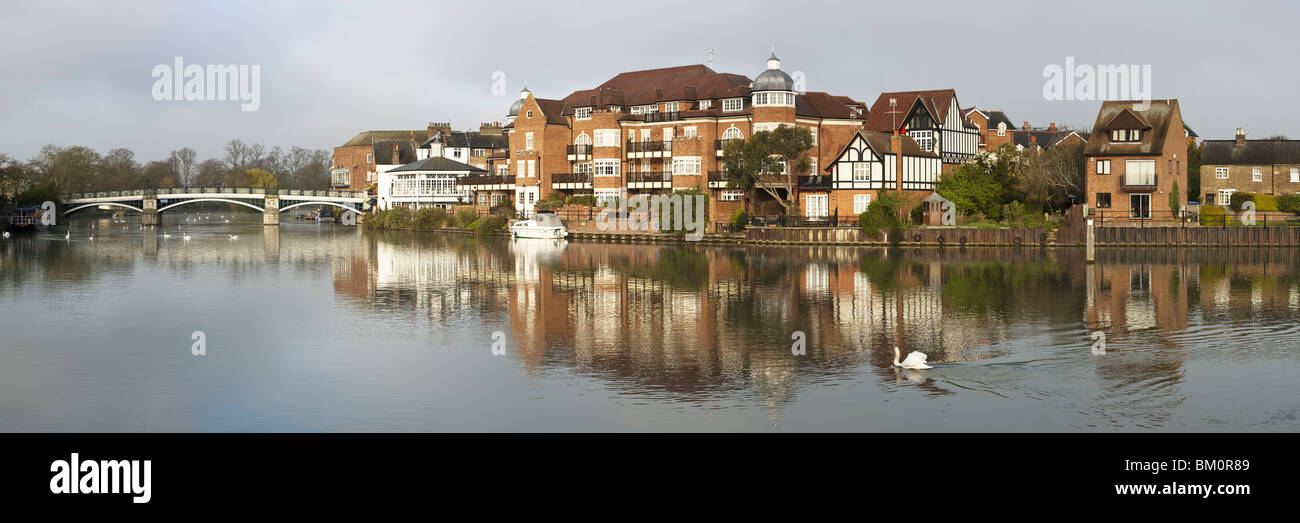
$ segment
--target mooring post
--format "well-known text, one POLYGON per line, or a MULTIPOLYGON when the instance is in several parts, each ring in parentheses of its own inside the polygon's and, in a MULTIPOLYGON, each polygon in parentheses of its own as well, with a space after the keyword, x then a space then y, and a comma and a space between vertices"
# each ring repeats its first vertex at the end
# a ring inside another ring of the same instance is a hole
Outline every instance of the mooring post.
POLYGON ((1086 221, 1086 261, 1090 264, 1095 262, 1095 232, 1093 220, 1091 218, 1086 221))

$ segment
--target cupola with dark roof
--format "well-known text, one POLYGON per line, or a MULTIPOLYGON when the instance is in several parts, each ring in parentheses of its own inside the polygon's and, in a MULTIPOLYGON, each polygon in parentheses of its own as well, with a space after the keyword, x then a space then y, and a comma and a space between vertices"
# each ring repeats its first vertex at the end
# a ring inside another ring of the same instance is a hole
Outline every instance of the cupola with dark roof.
POLYGON ((525 100, 532 93, 527 89, 526 83, 520 93, 520 97, 512 104, 508 113, 508 117, 513 120, 519 113, 525 100))
POLYGON ((792 78, 780 69, 780 61, 773 51, 767 62, 767 69, 758 75, 751 85, 754 106, 780 106, 793 107, 795 103, 794 82, 792 78))

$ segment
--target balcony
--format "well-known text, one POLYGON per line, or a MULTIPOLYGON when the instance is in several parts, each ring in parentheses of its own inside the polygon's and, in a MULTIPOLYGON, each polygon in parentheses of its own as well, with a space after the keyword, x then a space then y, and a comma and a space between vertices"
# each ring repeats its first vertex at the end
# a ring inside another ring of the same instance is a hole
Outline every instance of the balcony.
POLYGON ((721 171, 709 171, 707 174, 708 186, 711 188, 724 188, 728 186, 728 177, 721 171))
POLYGON ((1134 192, 1149 192, 1157 190, 1158 186, 1158 175, 1154 174, 1146 175, 1125 175, 1123 177, 1120 188, 1125 191, 1134 192))
POLYGON ((592 186, 592 173, 571 173, 553 173, 551 176, 551 184, 553 189, 590 189, 592 186))
POLYGON ((671 157, 672 141, 627 141, 627 158, 652 158, 671 157))
POLYGON ((516 177, 512 175, 470 175, 468 176, 460 177, 456 179, 456 185, 461 186, 490 186, 494 185, 503 186, 508 185, 512 187, 516 184, 516 177))
POLYGON ((654 171, 646 172, 627 172, 627 187, 633 189, 645 189, 668 188, 672 188, 672 172, 654 171))
POLYGON ((680 120, 680 111, 671 111, 669 112, 658 112, 644 113, 642 121, 646 123, 663 122, 680 120))
POLYGON ((808 176, 798 176, 797 184, 800 189, 829 190, 832 185, 832 177, 827 175, 812 175, 808 176))
POLYGON ((717 156, 722 156, 725 148, 728 143, 734 140, 739 140, 734 138, 729 139, 723 139, 715 140, 715 148, 717 156))
POLYGON ((569 161, 573 161, 586 160, 590 159, 593 151, 593 145, 570 145, 566 147, 566 151, 569 161))

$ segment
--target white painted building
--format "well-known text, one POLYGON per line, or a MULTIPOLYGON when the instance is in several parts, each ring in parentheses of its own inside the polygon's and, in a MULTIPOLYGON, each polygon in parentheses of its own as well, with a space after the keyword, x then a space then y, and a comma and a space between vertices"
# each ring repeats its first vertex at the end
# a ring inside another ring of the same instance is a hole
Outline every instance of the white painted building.
POLYGON ((380 209, 385 210, 398 206, 405 206, 413 209, 435 207, 449 209, 456 205, 471 203, 469 189, 456 183, 458 179, 466 176, 487 174, 487 170, 446 158, 436 156, 423 159, 404 165, 380 171, 377 186, 377 202, 380 209))

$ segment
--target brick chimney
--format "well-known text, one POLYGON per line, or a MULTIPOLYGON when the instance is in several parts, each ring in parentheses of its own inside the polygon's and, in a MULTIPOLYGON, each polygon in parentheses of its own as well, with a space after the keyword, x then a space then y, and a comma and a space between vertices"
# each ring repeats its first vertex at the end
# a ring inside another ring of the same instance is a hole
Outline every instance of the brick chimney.
POLYGON ((1023 128, 1021 129, 1026 130, 1030 130, 1030 122, 1028 121, 1024 121, 1023 128))
POLYGON ((900 196, 903 194, 903 168, 902 141, 899 132, 897 129, 891 137, 891 148, 895 155, 897 191, 900 196))
POLYGON ((1246 134, 1243 128, 1236 128, 1236 133, 1234 146, 1239 147, 1244 147, 1246 144, 1246 134))
POLYGON ((399 146, 396 142, 393 145, 392 164, 401 165, 400 159, 400 155, 399 146))
POLYGON ((485 123, 480 123, 480 133, 486 135, 498 135, 502 134, 502 129, 499 122, 489 122, 485 123))
POLYGON ((1055 122, 1051 122, 1048 129, 1049 131, 1056 132, 1057 128, 1055 122))

